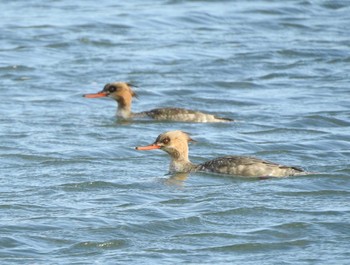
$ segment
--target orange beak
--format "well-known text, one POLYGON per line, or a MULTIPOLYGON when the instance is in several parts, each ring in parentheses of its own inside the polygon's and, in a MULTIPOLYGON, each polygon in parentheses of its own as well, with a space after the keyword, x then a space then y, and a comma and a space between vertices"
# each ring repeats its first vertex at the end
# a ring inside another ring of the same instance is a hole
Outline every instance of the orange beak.
POLYGON ((83 95, 83 97, 90 98, 94 98, 107 97, 108 95, 107 93, 103 92, 97 92, 99 93, 87 94, 83 95))
POLYGON ((159 149, 162 147, 156 144, 150 144, 152 145, 144 146, 135 147, 136 150, 148 150, 159 149))

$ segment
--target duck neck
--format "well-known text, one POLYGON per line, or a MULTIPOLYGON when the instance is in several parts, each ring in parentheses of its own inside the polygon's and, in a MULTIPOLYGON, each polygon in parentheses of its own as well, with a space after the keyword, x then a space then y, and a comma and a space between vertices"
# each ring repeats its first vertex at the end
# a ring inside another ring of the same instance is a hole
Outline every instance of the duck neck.
POLYGON ((198 167, 189 160, 188 156, 188 152, 189 151, 180 153, 180 152, 176 150, 172 152, 171 153, 171 161, 170 165, 169 170, 171 173, 182 172, 189 172, 196 171, 194 170, 198 167))
POLYGON ((130 97, 121 97, 117 99, 116 100, 118 104, 117 113, 117 117, 124 119, 126 119, 130 118, 132 114, 131 113, 131 104, 132 98, 130 97))

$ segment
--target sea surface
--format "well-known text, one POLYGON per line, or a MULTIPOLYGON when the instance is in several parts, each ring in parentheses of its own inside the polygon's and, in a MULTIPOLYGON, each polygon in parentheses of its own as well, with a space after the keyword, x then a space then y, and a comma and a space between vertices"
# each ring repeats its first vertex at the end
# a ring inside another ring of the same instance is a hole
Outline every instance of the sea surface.
POLYGON ((350 0, 259 0, 255 1, 165 0, 102 1, 34 0, 15 0, 0 2, 0 264, 296 264, 350 264, 350 0), (196 142, 190 145, 190 161, 198 163, 223 155, 240 155, 253 156, 288 165, 298 166, 315 173, 307 176, 263 180, 198 173, 187 176, 169 176, 168 171, 169 160, 167 154, 159 150, 141 152, 134 150, 135 146, 152 143, 159 134, 171 130, 187 131, 196 142), (138 98, 133 103, 134 112, 160 107, 185 107, 235 119, 234 123, 206 124, 159 122, 143 120, 120 122, 115 118, 116 104, 112 99, 86 99, 81 95, 100 91, 107 82, 125 81, 134 83, 138 98))

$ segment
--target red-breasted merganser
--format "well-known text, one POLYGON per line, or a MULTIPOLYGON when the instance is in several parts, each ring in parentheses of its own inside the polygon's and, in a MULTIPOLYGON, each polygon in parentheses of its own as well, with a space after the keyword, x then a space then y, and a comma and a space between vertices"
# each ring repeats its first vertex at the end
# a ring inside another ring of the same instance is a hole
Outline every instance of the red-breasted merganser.
POLYGON ((92 98, 109 97, 117 101, 118 105, 117 113, 117 117, 123 119, 129 119, 136 118, 149 117, 158 120, 178 121, 185 122, 228 122, 234 120, 227 118, 223 118, 217 117, 213 115, 191 110, 180 108, 159 108, 137 113, 132 113, 131 110, 132 98, 136 96, 136 94, 132 89, 132 85, 128 83, 122 82, 116 82, 112 83, 109 83, 104 86, 103 90, 97 93, 92 94, 88 94, 82 95, 87 98, 92 98))
POLYGON ((147 146, 136 147, 135 150, 147 150, 160 149, 168 153, 171 157, 171 161, 169 170, 171 173, 184 172, 194 172, 198 171, 203 172, 210 172, 229 175, 249 177, 280 177, 309 174, 302 169, 295 167, 286 166, 263 160, 257 158, 240 156, 226 156, 217 158, 197 165, 189 161, 188 154, 188 143, 193 141, 187 133, 178 130, 164 133, 159 135, 154 143, 147 146))

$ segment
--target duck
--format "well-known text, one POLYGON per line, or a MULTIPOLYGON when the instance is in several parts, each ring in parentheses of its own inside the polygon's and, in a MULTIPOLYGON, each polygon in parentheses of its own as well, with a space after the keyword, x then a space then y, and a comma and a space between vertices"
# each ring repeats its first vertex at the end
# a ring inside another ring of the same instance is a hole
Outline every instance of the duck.
POLYGON ((189 159, 189 149, 188 144, 194 141, 188 133, 178 130, 170 131, 160 134, 152 144, 145 146, 139 146, 134 148, 137 150, 150 150, 159 149, 164 151, 169 155, 171 160, 169 168, 169 173, 179 173, 204 172, 221 174, 233 176, 266 178, 302 175, 308 174, 309 173, 300 168, 292 166, 287 166, 253 157, 230 155, 216 158, 212 160, 199 164, 192 163, 189 159))
POLYGON ((124 120, 128 120, 138 118, 150 118, 159 121, 193 122, 200 123, 230 122, 234 119, 226 118, 222 118, 211 114, 205 113, 199 111, 191 110, 183 108, 175 108, 169 107, 161 108, 157 108, 147 111, 137 113, 133 113, 131 110, 132 101, 133 97, 137 97, 137 95, 133 90, 133 85, 129 83, 125 82, 114 82, 112 83, 107 83, 104 87, 102 91, 96 93, 84 94, 83 97, 88 98, 95 98, 108 97, 113 99, 117 102, 118 106, 117 111, 117 118, 124 120))

